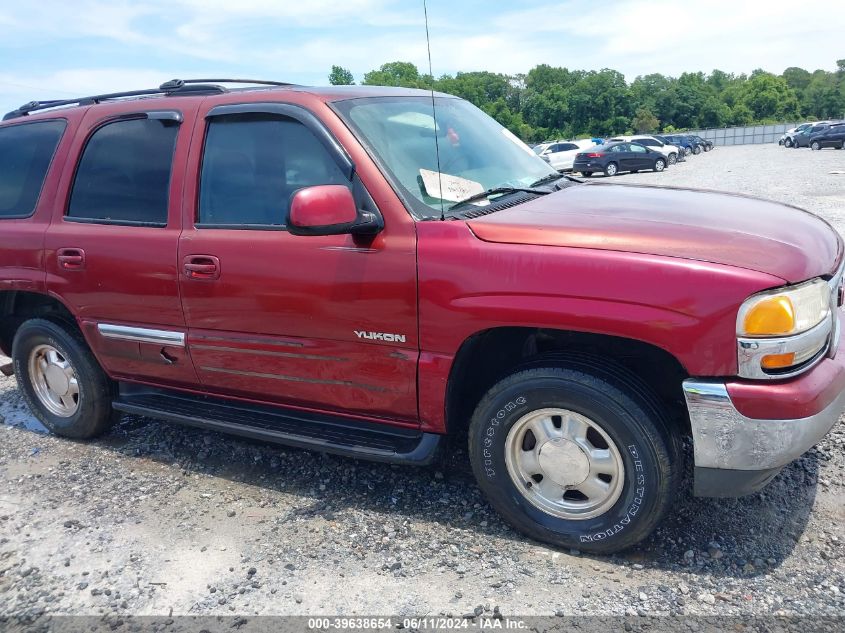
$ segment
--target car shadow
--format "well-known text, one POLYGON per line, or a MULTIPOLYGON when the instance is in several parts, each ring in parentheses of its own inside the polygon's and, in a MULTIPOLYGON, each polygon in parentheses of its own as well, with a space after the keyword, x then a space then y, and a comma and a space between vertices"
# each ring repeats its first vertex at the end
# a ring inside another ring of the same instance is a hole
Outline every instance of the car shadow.
MULTIPOLYGON (((305 505, 288 511, 291 516, 323 516, 329 519, 350 509, 383 513, 399 524, 406 519, 470 531, 482 540, 493 537, 554 550, 551 546, 532 542, 506 525, 488 505, 475 484, 465 449, 458 446, 434 466, 421 468, 389 465, 273 445, 125 414, 109 434, 90 443, 125 456, 178 466, 186 473, 215 477, 309 500, 305 505)), ((739 499, 702 499, 691 496, 691 467, 687 471, 674 505, 658 529, 640 545, 610 557, 571 551, 563 552, 619 564, 640 564, 647 567, 714 577, 745 578, 768 574, 790 555, 807 524, 815 500, 818 466, 816 454, 812 451, 785 469, 763 492, 739 499)))

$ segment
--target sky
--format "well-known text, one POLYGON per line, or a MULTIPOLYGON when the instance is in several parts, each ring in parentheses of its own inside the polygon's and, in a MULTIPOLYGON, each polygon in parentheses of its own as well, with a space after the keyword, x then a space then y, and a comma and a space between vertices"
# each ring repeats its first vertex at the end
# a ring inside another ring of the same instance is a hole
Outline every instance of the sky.
MULTIPOLYGON (((74 97, 93 93, 156 87, 170 78, 239 77, 270 79, 323 86, 333 63, 350 69, 359 82, 367 72, 389 61, 412 61, 423 71, 428 70, 422 0, 40 0, 34 3, 0 0, 0 114, 31 100, 74 97)), ((788 66, 834 70, 836 59, 845 58, 845 1, 820 2, 709 0, 619 0, 597 3, 532 0, 428 0, 428 11, 434 76, 461 71, 486 70, 507 73, 525 72, 539 63, 584 70, 610 68, 621 71, 629 81, 639 75, 657 72, 671 75, 715 68, 738 74, 760 68, 780 74, 788 66)))

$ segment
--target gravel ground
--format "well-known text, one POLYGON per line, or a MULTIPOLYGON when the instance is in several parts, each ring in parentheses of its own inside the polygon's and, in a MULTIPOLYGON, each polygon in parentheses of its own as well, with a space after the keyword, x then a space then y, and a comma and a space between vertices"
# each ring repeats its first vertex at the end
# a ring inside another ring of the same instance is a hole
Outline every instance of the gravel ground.
MULTIPOLYGON (((28 412, 12 378, 0 378, 0 615, 43 614, 341 614, 458 615, 500 612, 505 615, 786 614, 845 615, 845 426, 841 422, 821 445, 784 470, 761 494, 738 500, 694 499, 684 488, 669 519, 641 547, 614 557, 588 557, 576 551, 559 551, 521 537, 497 519, 475 487, 463 453, 433 469, 400 468, 251 443, 213 433, 127 416, 103 439, 85 444, 49 436, 28 412)), ((644 182, 748 192, 804 206, 845 229, 845 176, 828 173, 845 167, 845 151, 788 150, 772 146, 718 148, 660 174, 644 173, 617 177, 619 182, 644 182)))

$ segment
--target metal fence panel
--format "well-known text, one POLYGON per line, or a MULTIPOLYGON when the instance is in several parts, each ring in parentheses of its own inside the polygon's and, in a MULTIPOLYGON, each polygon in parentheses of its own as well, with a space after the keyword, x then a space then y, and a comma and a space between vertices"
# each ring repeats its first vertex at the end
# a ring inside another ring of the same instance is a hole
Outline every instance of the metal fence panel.
POLYGON ((712 141, 717 145, 731 145, 777 143, 782 135, 789 129, 796 127, 799 123, 791 122, 760 125, 754 126, 739 126, 723 128, 715 128, 692 130, 688 131, 689 134, 697 135, 712 141))

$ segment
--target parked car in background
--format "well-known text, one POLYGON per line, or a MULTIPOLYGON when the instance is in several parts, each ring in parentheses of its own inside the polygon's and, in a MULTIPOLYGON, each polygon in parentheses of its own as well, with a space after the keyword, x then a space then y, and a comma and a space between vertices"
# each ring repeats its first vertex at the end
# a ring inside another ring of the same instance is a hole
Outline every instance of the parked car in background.
POLYGON ((628 172, 635 173, 642 170, 652 170, 661 173, 668 165, 668 157, 662 153, 632 142, 609 142, 592 148, 587 152, 579 153, 575 158, 573 169, 588 178, 598 171, 607 176, 614 176, 621 172, 628 172))
POLYGON ((685 155, 690 155, 693 151, 693 144, 688 136, 679 134, 670 134, 672 135, 663 134, 661 136, 680 148, 683 148, 685 155))
POLYGON ((563 141, 556 141, 542 144, 534 148, 535 152, 555 169, 560 172, 569 171, 573 170, 573 164, 575 156, 580 152, 596 145, 592 139, 579 139, 581 140, 563 141))
POLYGON ((831 124, 829 121, 824 121, 810 126, 795 134, 793 138, 793 148, 801 148, 810 147, 810 138, 815 135, 829 128, 831 124))
POLYGON ((791 145, 791 136, 796 132, 797 128, 791 128, 785 131, 778 141, 779 146, 784 146, 789 138, 789 145, 785 145, 789 148, 791 145))
POLYGON ((845 145, 845 121, 832 124, 828 127, 809 136, 809 147, 814 150, 819 150, 830 147, 842 150, 845 145))
POLYGON ((710 151, 713 147, 713 142, 710 140, 697 135, 692 135, 692 137, 696 143, 698 143, 705 152, 710 151))
POLYGON ((668 165, 673 165, 678 161, 678 156, 683 154, 683 151, 678 147, 660 140, 653 136, 649 135, 636 135, 632 136, 618 136, 610 139, 611 142, 633 142, 653 149, 664 154, 667 157, 668 165))
POLYGON ((686 154, 685 148, 677 144, 672 142, 669 138, 664 135, 653 134, 652 136, 659 141, 667 145, 672 145, 676 147, 678 151, 677 162, 684 162, 686 154))
POLYGON ((801 134, 809 128, 824 123, 828 123, 825 121, 818 121, 814 122, 806 122, 789 131, 785 135, 783 145, 788 148, 795 147, 795 140, 797 136, 801 134))

